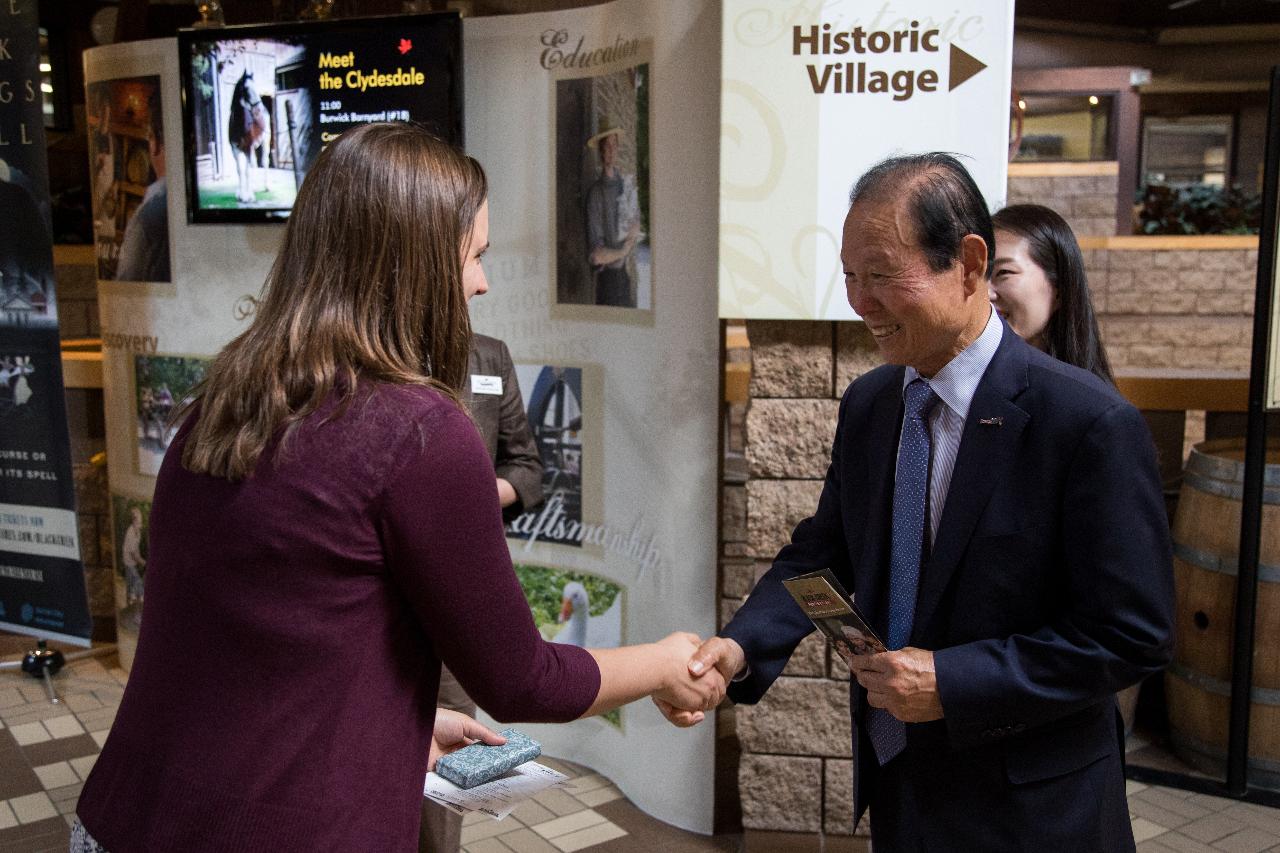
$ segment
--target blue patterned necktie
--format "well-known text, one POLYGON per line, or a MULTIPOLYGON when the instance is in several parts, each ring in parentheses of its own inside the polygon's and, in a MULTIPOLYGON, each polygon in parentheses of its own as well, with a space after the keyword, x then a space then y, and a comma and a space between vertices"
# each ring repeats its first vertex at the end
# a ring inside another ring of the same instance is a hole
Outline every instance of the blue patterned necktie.
MULTIPOLYGON (((938 397, 924 380, 916 378, 904 390, 905 411, 898 453, 893 496, 892 534, 890 558, 887 647, 892 651, 907 646, 911 634, 922 562, 929 487, 930 436, 927 418, 938 397)), ((902 751, 906 746, 905 725, 883 709, 869 708, 868 732, 880 764, 884 765, 902 751)))

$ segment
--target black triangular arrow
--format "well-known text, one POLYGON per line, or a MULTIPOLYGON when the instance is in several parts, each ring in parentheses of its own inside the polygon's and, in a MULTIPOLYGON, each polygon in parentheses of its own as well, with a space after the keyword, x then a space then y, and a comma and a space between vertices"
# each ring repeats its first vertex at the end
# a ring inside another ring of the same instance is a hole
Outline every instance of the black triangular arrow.
POLYGON ((948 91, 950 92, 988 66, 952 43, 950 47, 948 91))

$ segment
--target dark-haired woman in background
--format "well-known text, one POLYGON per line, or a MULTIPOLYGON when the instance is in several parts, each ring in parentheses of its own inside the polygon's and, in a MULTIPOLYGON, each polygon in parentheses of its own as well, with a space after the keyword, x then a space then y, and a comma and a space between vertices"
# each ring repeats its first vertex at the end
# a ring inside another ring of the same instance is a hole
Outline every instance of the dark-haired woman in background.
POLYGON ((375 124, 347 131, 320 155, 301 188, 253 324, 217 356, 161 466, 151 515, 148 584, 136 659, 113 727, 79 800, 72 844, 111 851, 411 851, 416 845, 424 777, 437 752, 484 733, 447 715, 438 722, 435 704, 442 661, 483 709, 502 720, 569 721, 649 695, 701 713, 723 698, 723 681, 691 678, 686 667, 697 637, 680 634, 637 647, 591 650, 543 641, 511 566, 492 465, 474 425, 458 402, 471 340, 466 298, 487 285, 481 259, 489 243, 485 175, 477 162, 411 124, 375 124))
POLYGON ((1082 253, 1072 229, 1059 214, 1042 205, 1020 204, 1004 208, 992 216, 996 241, 996 255, 990 287, 990 301, 1015 333, 1028 342, 1057 359, 1090 371, 1111 385, 1115 382, 1101 339, 1088 288, 1082 253))

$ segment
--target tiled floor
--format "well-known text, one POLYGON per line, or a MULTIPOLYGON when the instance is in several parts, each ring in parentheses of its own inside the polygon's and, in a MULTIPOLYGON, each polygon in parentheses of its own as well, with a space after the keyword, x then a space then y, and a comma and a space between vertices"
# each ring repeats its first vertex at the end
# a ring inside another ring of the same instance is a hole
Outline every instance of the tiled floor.
MULTIPOLYGON (((110 657, 73 661, 54 679, 62 702, 51 706, 42 683, 12 671, 0 671, 0 853, 34 853, 67 850, 68 830, 79 793, 115 715, 126 677, 110 657)), ((680 831, 648 817, 627 801, 608 779, 567 761, 543 760, 574 779, 569 788, 548 790, 501 822, 472 814, 464 823, 463 841, 465 853, 567 853, 584 849, 605 853, 699 853, 703 851, 754 853, 820 850, 859 853, 866 850, 866 840, 769 833, 706 837, 680 831)), ((1139 853, 1280 853, 1280 810, 1130 781, 1128 787, 1130 810, 1139 853)))
POLYGON ((126 677, 111 658, 91 658, 70 663, 54 680, 61 700, 59 704, 50 704, 44 685, 26 675, 8 671, 0 672, 0 769, 0 853, 30 853, 67 850, 69 827, 83 782, 92 767, 116 712, 126 677))

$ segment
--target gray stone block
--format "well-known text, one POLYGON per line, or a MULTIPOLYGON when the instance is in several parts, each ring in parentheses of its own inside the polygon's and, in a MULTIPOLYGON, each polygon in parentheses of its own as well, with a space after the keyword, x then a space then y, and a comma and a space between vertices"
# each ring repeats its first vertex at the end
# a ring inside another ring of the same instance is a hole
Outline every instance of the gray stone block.
POLYGON ((1247 346, 1223 346, 1219 352, 1219 362, 1218 367, 1238 371, 1249 371, 1251 363, 1251 348, 1247 346))
POLYGON ((814 479, 824 477, 830 461, 830 451, 836 425, 838 402, 830 399, 756 399, 748 413, 746 454, 752 478, 791 479, 814 479))
POLYGON ((750 391, 753 400, 770 397, 792 398, 815 397, 830 397, 832 393, 832 360, 831 323, 819 321, 753 321, 747 323, 752 355, 752 368, 750 391))
POLYGON ((1109 195, 1103 194, 1090 194, 1073 196, 1071 212, 1074 217, 1094 217, 1103 218, 1109 215, 1114 216, 1116 208, 1116 198, 1114 194, 1109 195))
POLYGON ((1148 269, 1128 273, 1132 278, 1132 290, 1147 293, 1157 293, 1169 289, 1171 282, 1176 282, 1168 270, 1161 270, 1148 269))
MULTIPOLYGON (((1220 347, 1212 346, 1197 346, 1195 347, 1181 347, 1177 349, 1178 367, 1192 369, 1216 369, 1220 358, 1220 347)), ((1180 472, 1182 459, 1178 458, 1176 467, 1180 472)))
POLYGON ((1118 270, 1141 270, 1150 266, 1149 252, 1136 250, 1113 250, 1108 252, 1108 266, 1113 273, 1118 270))
POLYGON ((746 597, 754 586, 756 581, 755 570, 755 562, 749 559, 724 560, 722 567, 722 588, 721 593, 724 597, 741 599, 746 597))
MULTIPOLYGON (((1227 250, 1208 250, 1200 252, 1200 269, 1210 272, 1243 272, 1250 268, 1248 261, 1248 250, 1238 249, 1231 249, 1227 250)), ((1253 266, 1256 268, 1256 260, 1253 266)))
POLYGON ((1009 177, 1007 185, 1009 195, 1031 196, 1035 195, 1044 196, 1052 193, 1052 187, 1051 178, 1026 176, 1009 177))
POLYGON ((1149 294, 1138 292, 1114 292, 1108 293, 1108 312, 1113 315, 1120 314, 1146 314, 1150 312, 1152 299, 1149 294))
POLYGON ((821 480, 759 480, 748 482, 748 547, 752 556, 763 559, 772 559, 780 548, 787 543, 794 528, 800 521, 812 515, 816 508, 823 484, 821 480))
POLYGON ((1195 313, 1199 294, 1193 291, 1179 290, 1172 290, 1161 293, 1151 294, 1148 311, 1152 314, 1169 315, 1187 315, 1195 313))
POLYGON ((738 710, 738 730, 744 752, 839 757, 852 756, 848 688, 846 684, 825 679, 783 677, 775 682, 760 703, 754 706, 740 706, 738 710))
POLYGON ((1253 295, 1256 291, 1257 275, 1256 266, 1243 271, 1223 273, 1218 273, 1207 276, 1201 273, 1191 273, 1206 285, 1215 284, 1221 289, 1239 293, 1246 293, 1253 295))
POLYGON ((783 671, 783 676, 822 678, 825 674, 826 642, 822 636, 815 632, 800 642, 783 671))
POLYGON ((722 503, 721 536, 724 542, 740 542, 746 540, 746 524, 747 510, 745 485, 725 485, 722 492, 722 503))
POLYGON ((837 359, 835 397, 840 398, 849 384, 863 374, 883 364, 879 349, 864 322, 863 321, 837 323, 837 359))
POLYGON ((1138 367, 1161 367, 1173 365, 1173 360, 1176 350, 1171 346, 1133 345, 1129 351, 1127 366, 1138 367))
POLYGON ((734 615, 743 603, 743 599, 735 597, 733 598, 721 598, 719 603, 718 622, 717 628, 721 629, 731 621, 734 615))
POLYGON ((821 828, 822 794, 822 759, 767 755, 743 755, 739 766, 739 787, 744 828, 771 831, 816 832, 821 828))
POLYGON ((1237 314, 1240 309, 1240 294, 1231 292, 1220 292, 1216 293, 1201 293, 1196 295, 1195 306, 1195 314, 1206 315, 1237 314))
POLYGON ((1107 288, 1109 294, 1127 291, 1135 290, 1136 274, 1134 271, 1117 269, 1114 267, 1109 267, 1106 274, 1107 288))
POLYGON ((1116 234, 1116 221, 1114 215, 1103 217, 1081 217, 1077 219, 1079 230, 1073 229, 1077 236, 1112 236, 1116 234))
MULTIPOLYGON (((827 759, 824 763, 824 811, 823 828, 825 833, 837 835, 854 835, 853 765, 851 760, 827 759)), ((864 818, 862 830, 867 831, 867 822, 864 818)))
POLYGON ((1100 191, 1093 176, 1055 176, 1050 179, 1054 194, 1069 197, 1075 197, 1095 194, 1100 191))

